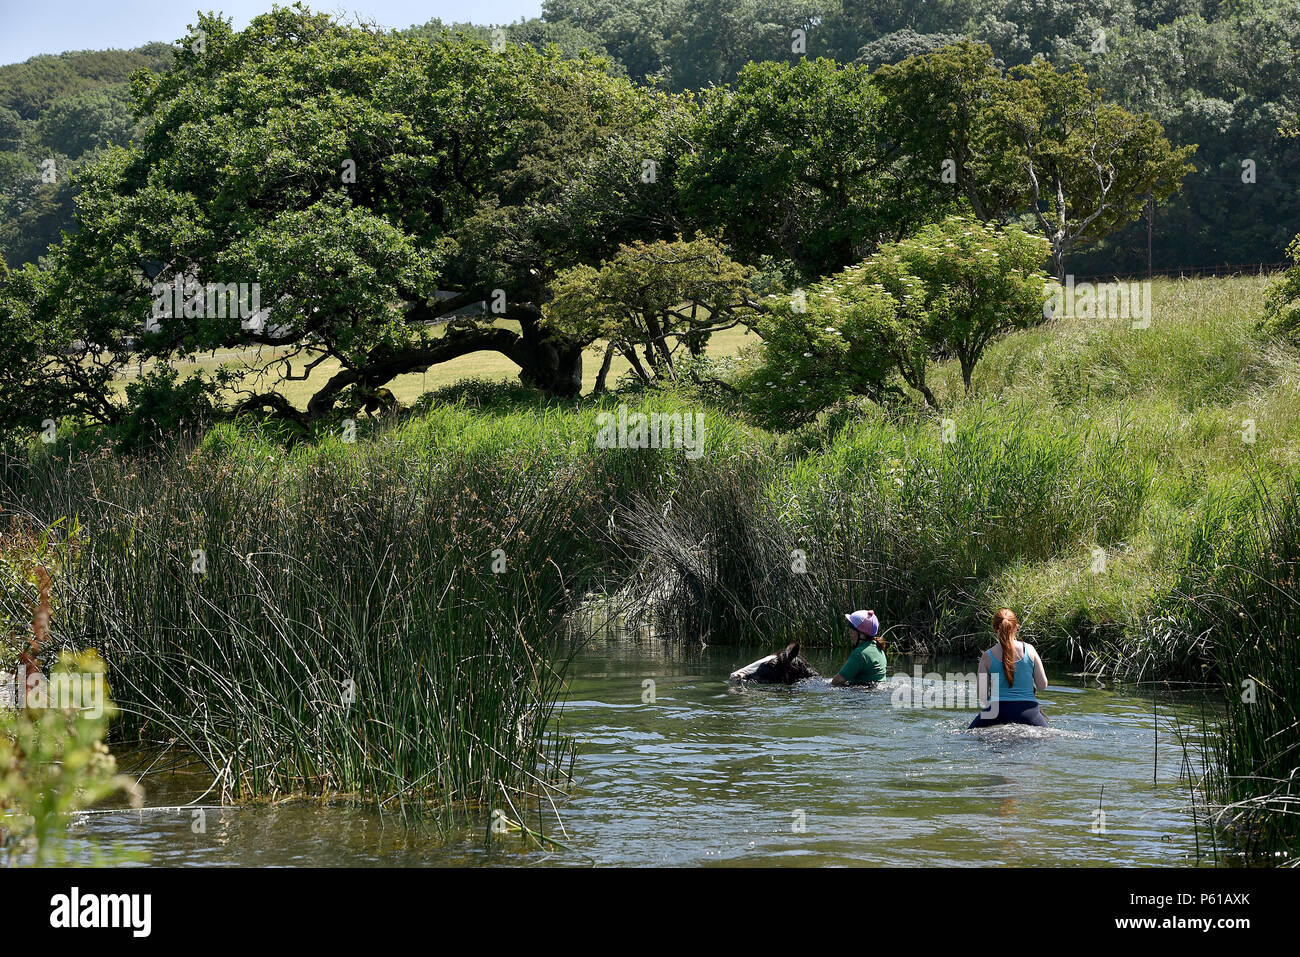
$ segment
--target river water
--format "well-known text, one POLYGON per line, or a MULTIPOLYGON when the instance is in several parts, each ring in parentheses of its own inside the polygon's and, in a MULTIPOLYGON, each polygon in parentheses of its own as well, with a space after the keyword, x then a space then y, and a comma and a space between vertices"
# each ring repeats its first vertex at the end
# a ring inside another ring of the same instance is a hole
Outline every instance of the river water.
MULTIPOLYGON (((579 743, 573 785, 545 826, 566 847, 543 851, 512 834, 485 847, 483 826, 459 830, 448 840, 428 825, 410 825, 363 807, 307 801, 220 809, 99 812, 79 816, 71 831, 74 857, 85 856, 86 839, 155 864, 314 865, 927 865, 1184 865, 1198 861, 1178 730, 1196 727, 1199 713, 1190 698, 1111 688, 1048 671, 1053 685, 1040 697, 1051 728, 1007 727, 964 733, 973 712, 963 708, 900 708, 917 664, 924 674, 973 671, 973 661, 890 659, 891 682, 878 689, 833 689, 821 678, 790 687, 730 687, 728 672, 775 649, 695 646, 619 637, 591 641, 573 661, 561 727, 579 743)), ((184 804, 203 790, 197 779, 153 773, 143 778, 149 806, 184 804)), ((844 653, 824 650, 805 655, 822 674, 832 675, 844 653)))

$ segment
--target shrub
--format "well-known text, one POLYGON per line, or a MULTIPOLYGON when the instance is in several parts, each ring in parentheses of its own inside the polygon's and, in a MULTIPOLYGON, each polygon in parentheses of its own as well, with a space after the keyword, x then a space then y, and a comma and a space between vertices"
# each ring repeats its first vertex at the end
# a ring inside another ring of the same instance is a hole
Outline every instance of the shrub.
POLYGON ((883 246, 876 255, 805 292, 797 291, 789 300, 773 298, 769 315, 759 324, 764 340, 762 363, 743 382, 757 412, 770 421, 780 418, 799 424, 848 395, 863 395, 879 401, 902 392, 890 381, 895 376, 935 409, 939 404, 926 379, 931 362, 956 358, 967 392, 977 363, 990 343, 1009 332, 1042 321, 1047 277, 1040 268, 1048 253, 1048 243, 1015 227, 1004 229, 963 217, 951 217, 919 231, 913 238, 883 246))
POLYGON ((213 397, 216 385, 198 374, 181 379, 176 369, 169 366, 156 366, 126 386, 127 411, 113 429, 120 448, 135 449, 163 435, 171 435, 186 429, 200 429, 211 420, 213 413, 213 397))
POLYGON ((1261 325, 1265 332, 1286 339, 1294 344, 1300 343, 1300 235, 1297 235, 1288 248, 1288 255, 1294 264, 1270 284, 1266 299, 1266 313, 1261 325))
POLYGON ((0 708, 0 849, 12 860, 28 849, 37 864, 60 860, 56 839, 65 830, 69 815, 115 793, 125 793, 135 807, 141 804, 142 793, 132 777, 117 774, 115 760, 103 743, 111 718, 118 712, 107 694, 104 663, 92 650, 74 654, 64 652, 49 677, 50 686, 93 689, 94 698, 77 701, 44 700, 39 706, 16 709, 0 708))

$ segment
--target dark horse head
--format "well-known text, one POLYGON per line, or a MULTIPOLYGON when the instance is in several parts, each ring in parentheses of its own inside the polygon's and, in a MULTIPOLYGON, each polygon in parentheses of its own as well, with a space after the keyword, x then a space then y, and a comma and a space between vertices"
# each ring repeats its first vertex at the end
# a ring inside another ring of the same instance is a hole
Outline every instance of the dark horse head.
POLYGON ((792 684, 805 678, 819 676, 799 654, 800 647, 798 642, 792 642, 782 651, 754 662, 730 674, 730 680, 738 682, 749 681, 768 683, 792 684))

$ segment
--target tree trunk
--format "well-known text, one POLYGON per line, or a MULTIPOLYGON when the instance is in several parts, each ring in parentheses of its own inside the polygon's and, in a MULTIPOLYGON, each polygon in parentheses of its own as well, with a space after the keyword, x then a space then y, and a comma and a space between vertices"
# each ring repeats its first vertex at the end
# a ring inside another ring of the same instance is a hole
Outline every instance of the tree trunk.
POLYGON ((538 389, 551 396, 568 398, 580 395, 582 387, 582 347, 552 339, 542 339, 537 342, 527 354, 525 363, 521 365, 520 380, 525 384, 538 389))
POLYGON ((601 367, 600 368, 594 385, 593 394, 599 394, 604 393, 607 389, 607 377, 611 367, 612 361, 615 351, 615 344, 611 341, 606 348, 601 367))
POLYGON ((1064 263, 1065 249, 1063 243, 1054 243, 1052 247, 1052 258, 1053 268, 1057 279, 1063 286, 1066 280, 1065 264, 1064 263))
POLYGON ((622 347, 623 354, 637 375, 644 383, 648 385, 653 383, 654 377, 642 362, 636 351, 635 345, 622 347))
POLYGON ((520 381, 553 397, 575 397, 582 392, 582 346, 550 336, 538 324, 538 317, 529 310, 510 310, 507 315, 520 321, 523 348, 513 357, 520 364, 520 381))

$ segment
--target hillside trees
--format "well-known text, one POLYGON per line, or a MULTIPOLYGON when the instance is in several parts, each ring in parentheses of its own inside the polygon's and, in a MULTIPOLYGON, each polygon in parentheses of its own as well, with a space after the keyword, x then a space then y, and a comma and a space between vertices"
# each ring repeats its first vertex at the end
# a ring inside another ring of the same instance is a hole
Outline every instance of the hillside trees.
POLYGON ((1176 191, 1192 166, 1186 161, 1196 147, 1172 147, 1157 121, 1105 101, 1100 92, 1092 89, 1082 68, 1059 71, 1043 59, 1013 70, 1015 80, 1002 86, 1002 96, 992 110, 993 143, 1028 179, 1030 209, 1050 244, 1053 268, 1058 280, 1065 280, 1065 257, 1074 247, 1098 241, 1138 218, 1149 198, 1159 203, 1176 191))
POLYGON ((910 174, 920 181, 935 184, 936 194, 940 183, 951 183, 951 193, 962 200, 981 221, 1005 223, 1026 204, 1030 188, 1014 157, 992 147, 991 111, 1007 82, 989 47, 965 40, 932 52, 910 57, 896 65, 883 65, 872 75, 885 103, 884 124, 898 136, 900 150, 910 159, 910 174))
POLYGON ((499 53, 468 37, 427 40, 339 26, 328 18, 291 7, 258 17, 241 33, 219 18, 202 17, 203 49, 183 44, 170 71, 135 81, 144 134, 133 147, 111 151, 81 177, 77 233, 65 241, 46 269, 15 284, 0 317, 26 359, 0 371, 0 390, 41 386, 48 404, 27 417, 74 413, 110 421, 121 414, 102 375, 127 360, 131 339, 137 339, 138 358, 168 362, 214 348, 263 345, 277 348, 239 386, 239 407, 308 420, 328 415, 355 390, 373 390, 398 375, 487 348, 517 362, 524 380, 554 394, 574 394, 581 383, 581 348, 545 330, 540 307, 558 270, 599 259, 624 241, 668 230, 674 206, 664 184, 674 164, 672 139, 685 109, 676 99, 612 77, 599 61, 567 59, 511 45, 499 53), (188 307, 206 284, 258 286, 262 312, 254 316, 201 307, 157 310, 158 288, 180 283, 188 307), (290 407, 277 386, 328 361, 337 366, 300 412, 290 407), (438 321, 476 303, 480 313, 438 321))
POLYGON ((790 260, 811 277, 854 263, 883 239, 897 238, 928 213, 920 199, 919 180, 897 175, 892 137, 885 129, 885 103, 866 69, 817 58, 796 64, 756 63, 744 68, 734 90, 722 87, 706 95, 691 134, 691 149, 683 156, 681 176, 682 205, 688 219, 718 227, 740 258, 752 262, 765 255, 790 260))
POLYGON ((1061 70, 1043 58, 1005 72, 998 67, 988 46, 965 42, 882 68, 876 74, 887 104, 887 124, 901 131, 902 146, 918 176, 938 181, 945 169, 956 193, 982 221, 1006 223, 1023 214, 1031 215, 1050 243, 1054 272, 1063 279, 1066 256, 1078 246, 1096 242, 1138 219, 1150 196, 1160 202, 1176 191, 1191 166, 1186 161, 1196 147, 1172 147, 1158 122, 1145 114, 1134 114, 1106 100, 1079 66, 1061 70), (917 116, 936 117, 937 123, 908 121, 917 116))

